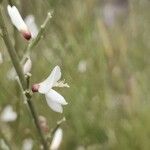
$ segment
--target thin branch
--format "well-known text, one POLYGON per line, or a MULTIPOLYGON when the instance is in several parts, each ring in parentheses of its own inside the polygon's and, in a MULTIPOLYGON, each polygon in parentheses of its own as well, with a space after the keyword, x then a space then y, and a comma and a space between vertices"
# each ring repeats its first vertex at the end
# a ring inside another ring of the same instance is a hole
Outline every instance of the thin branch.
POLYGON ((64 116, 62 119, 58 121, 56 126, 51 132, 51 136, 53 136, 56 131, 60 126, 62 123, 66 121, 66 118, 64 116))
POLYGON ((9 3, 12 7, 13 5, 13 1, 12 0, 8 0, 9 3))
POLYGON ((47 27, 49 20, 50 22, 51 16, 52 18, 50 11, 49 13, 48 11, 47 16, 44 22, 41 26, 38 34, 36 38, 31 41, 28 45, 25 51, 25 54, 22 59, 21 62, 22 64, 25 60, 27 56, 28 57, 30 53, 30 50, 37 45, 43 35, 44 32, 46 27, 47 27))
MULTIPOLYGON (((0 26, 2 30, 3 35, 3 39, 6 45, 8 52, 10 56, 15 69, 17 73, 22 87, 25 92, 27 88, 27 85, 25 77, 23 73, 21 65, 20 65, 18 57, 14 48, 9 37, 8 33, 4 20, 2 13, 2 7, 0 4, 0 26)), ((42 143, 45 150, 49 150, 48 149, 47 143, 41 130, 39 125, 37 115, 35 109, 31 100, 31 95, 30 93, 26 93, 27 103, 28 105, 32 116, 36 127, 38 132, 41 139, 41 143, 42 143)))
POLYGON ((19 59, 13 46, 8 34, 8 32, 6 28, 2 14, 2 8, 0 5, 0 21, 1 19, 0 24, 0 26, 2 31, 3 37, 5 43, 10 56, 12 60, 12 62, 14 66, 19 77, 21 83, 23 87, 23 89, 26 89, 26 80, 25 80, 21 65, 20 64, 19 62, 18 64, 19 60, 19 59))
POLYGON ((53 128, 49 134, 47 136, 47 141, 49 145, 50 145, 52 138, 57 129, 61 126, 62 123, 66 121, 66 118, 64 116, 61 120, 57 121, 57 126, 56 124, 55 128, 53 128))

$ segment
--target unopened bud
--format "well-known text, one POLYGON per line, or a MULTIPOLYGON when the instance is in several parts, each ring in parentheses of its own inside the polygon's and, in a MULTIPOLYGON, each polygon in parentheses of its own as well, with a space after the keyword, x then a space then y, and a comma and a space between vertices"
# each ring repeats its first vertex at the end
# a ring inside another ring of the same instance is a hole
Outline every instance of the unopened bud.
POLYGON ((30 40, 31 38, 31 32, 27 31, 21 31, 21 32, 23 36, 26 40, 30 40))
POLYGON ((30 40, 31 38, 31 33, 28 28, 23 19, 22 20, 22 16, 20 14, 18 10, 15 6, 12 6, 8 5, 7 7, 8 13, 13 24, 18 30, 18 31, 22 33, 23 37, 27 40, 30 40))
POLYGON ((29 15, 25 18, 25 22, 28 27, 29 31, 30 30, 32 37, 33 38, 35 39, 37 36, 39 31, 37 26, 35 22, 35 17, 33 15, 29 15))
POLYGON ((32 85, 32 92, 38 92, 39 86, 39 84, 36 84, 32 85))
POLYGON ((41 129, 44 133, 48 133, 49 131, 48 122, 47 124, 47 119, 43 116, 39 116, 38 118, 40 127, 41 129))
POLYGON ((50 150, 58 150, 59 147, 61 143, 63 135, 63 130, 60 128, 58 128, 55 133, 53 138, 52 141, 50 148, 50 150))
POLYGON ((23 67, 23 71, 25 75, 26 74, 30 72, 32 67, 32 62, 30 58, 29 57, 23 67))

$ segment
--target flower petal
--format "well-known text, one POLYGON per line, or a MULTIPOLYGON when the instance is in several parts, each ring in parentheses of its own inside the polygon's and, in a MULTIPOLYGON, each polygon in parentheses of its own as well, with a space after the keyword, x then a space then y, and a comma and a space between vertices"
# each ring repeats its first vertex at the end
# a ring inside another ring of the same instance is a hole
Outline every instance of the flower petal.
POLYGON ((39 84, 39 90, 38 91, 43 94, 47 93, 53 86, 61 77, 61 73, 60 68, 61 67, 57 66, 52 70, 51 74, 46 78, 48 79, 46 79, 42 82, 39 84))
POLYGON ((55 133, 52 140, 50 148, 50 150, 57 150, 59 147, 61 143, 63 135, 63 130, 60 128, 58 128, 55 133))
POLYGON ((17 118, 17 113, 14 111, 12 106, 11 105, 7 105, 2 112, 0 117, 1 121, 8 122, 15 121, 17 118))
POLYGON ((63 109, 61 104, 54 101, 53 101, 47 97, 46 96, 46 100, 48 105, 53 111, 61 113, 63 112, 63 109))
POLYGON ((15 27, 16 25, 16 27, 20 32, 20 30, 27 31, 28 31, 27 25, 26 25, 21 16, 17 8, 14 6, 11 7, 9 4, 7 7, 8 13, 10 17, 12 22, 14 25, 15 27))
POLYGON ((32 62, 30 58, 28 58, 23 67, 23 71, 25 75, 26 74, 30 72, 32 67, 32 62))
POLYGON ((38 34, 39 31, 37 26, 35 22, 35 17, 33 15, 29 15, 24 19, 26 20, 24 20, 30 31, 32 36, 32 38, 36 38, 38 34))
POLYGON ((54 90, 52 89, 47 93, 45 95, 46 99, 50 99, 50 100, 58 103, 62 105, 66 105, 69 104, 65 101, 64 97, 54 90))

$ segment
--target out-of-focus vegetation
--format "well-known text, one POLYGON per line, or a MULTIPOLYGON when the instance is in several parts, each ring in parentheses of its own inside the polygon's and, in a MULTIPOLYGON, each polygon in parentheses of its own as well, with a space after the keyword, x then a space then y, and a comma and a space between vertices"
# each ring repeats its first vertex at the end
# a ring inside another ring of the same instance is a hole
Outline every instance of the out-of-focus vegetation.
MULTIPOLYGON (((149 75, 150 77, 150 41, 150 32, 149 28, 150 24, 150 16, 149 12, 150 0, 132 0, 128 1, 122 0, 114 2, 112 1, 90 0, 16 0, 15 2, 24 17, 30 14, 35 15, 35 21, 40 28, 48 11, 53 11, 53 16, 50 23, 47 28, 43 37, 38 44, 32 51, 31 57, 33 62, 32 75, 32 83, 38 82, 50 73, 50 72, 55 65, 59 65, 62 70, 63 77, 70 86, 68 89, 58 89, 65 98, 69 104, 64 109, 64 113, 61 115, 54 112, 47 106, 44 96, 36 94, 33 97, 33 101, 39 114, 47 118, 50 129, 56 125, 56 121, 65 116, 67 120, 62 126, 64 133, 63 140, 61 146, 61 150, 126 150, 150 150, 150 92, 149 75), (114 17, 112 14, 115 9, 114 17)), ((14 149, 21 149, 22 141, 26 138, 32 138, 34 141, 34 149, 38 149, 36 140, 37 134, 30 115, 25 104, 23 103, 21 94, 18 85, 15 81, 8 79, 7 75, 12 65, 3 40, 0 37, 0 51, 3 57, 3 63, 0 64, 0 113, 7 104, 13 105, 15 111, 19 114, 16 121, 9 123, 0 122, 0 132, 3 132, 14 149)), ((6 12, 5 17, 11 38, 14 43, 14 36, 19 44, 15 45, 16 50, 21 58, 23 54, 24 49, 28 42, 23 39, 18 32, 15 31, 6 12)), ((3 0, 3 4, 5 11, 8 3, 3 0)))

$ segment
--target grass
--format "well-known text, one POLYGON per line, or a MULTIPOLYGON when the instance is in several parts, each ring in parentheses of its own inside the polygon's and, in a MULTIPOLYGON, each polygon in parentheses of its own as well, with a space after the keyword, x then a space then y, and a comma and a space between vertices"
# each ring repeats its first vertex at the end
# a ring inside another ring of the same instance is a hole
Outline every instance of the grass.
MULTIPOLYGON (((63 77, 70 86, 70 89, 57 89, 66 99, 69 104, 64 109, 64 114, 62 115, 52 112, 46 104, 45 98, 38 94, 33 97, 36 108, 40 115, 44 115, 47 119, 51 128, 55 126, 57 120, 61 119, 65 115, 67 120, 62 126, 64 132, 64 136, 61 149, 67 149, 76 150, 82 147, 88 150, 97 150, 101 149, 105 150, 148 150, 150 147, 149 141, 150 133, 150 121, 149 117, 150 109, 149 93, 150 89, 149 80, 150 71, 149 66, 149 51, 150 47, 149 28, 149 0, 138 1, 134 0, 129 2, 129 14, 125 21, 117 23, 114 27, 108 28, 104 25, 104 20, 101 14, 102 3, 98 4, 96 0, 91 1, 89 0, 83 1, 79 0, 73 1, 66 0, 37 2, 33 0, 27 2, 29 7, 26 7, 24 3, 17 4, 24 10, 24 16, 30 13, 35 15, 37 24, 40 26, 47 13, 48 10, 54 10, 53 17, 50 24, 47 28, 43 38, 39 43, 32 51, 31 57, 33 62, 32 77, 32 83, 38 82, 48 75, 55 65, 60 65, 62 71, 63 77), (81 74, 78 69, 78 63, 83 60, 87 63, 87 70, 81 74)), ((1 122, 0 131, 4 131, 7 138, 15 149, 20 149, 23 139, 29 136, 35 140, 34 149, 37 149, 36 133, 29 114, 25 105, 22 100, 19 88, 15 81, 8 80, 6 75, 8 71, 12 66, 3 42, 0 38, 0 50, 4 56, 4 63, 0 65, 0 113, 6 104, 11 104, 19 114, 19 118, 15 122, 6 124, 1 122)), ((25 45, 28 43, 17 33, 18 40, 19 54, 22 55, 25 45)), ((13 42, 13 29, 7 16, 5 15, 10 32, 13 42)), ((6 2, 4 2, 4 8, 6 8, 6 2)))

